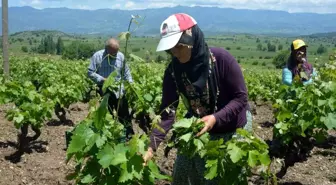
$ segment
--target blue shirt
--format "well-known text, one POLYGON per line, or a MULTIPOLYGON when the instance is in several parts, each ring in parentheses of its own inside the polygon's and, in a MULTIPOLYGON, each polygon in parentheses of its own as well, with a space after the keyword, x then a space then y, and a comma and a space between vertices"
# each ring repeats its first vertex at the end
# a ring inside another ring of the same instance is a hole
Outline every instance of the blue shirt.
MULTIPOLYGON (((90 79, 94 81, 97 85, 103 85, 104 81, 104 78, 108 78, 109 75, 116 70, 117 74, 115 78, 116 82, 121 80, 121 74, 122 66, 124 61, 124 57, 123 53, 119 52, 117 54, 115 58, 113 57, 108 57, 106 53, 105 54, 105 49, 103 49, 98 51, 92 56, 90 60, 90 64, 88 68, 88 75, 90 79)), ((132 83, 133 81, 130 70, 127 64, 125 66, 125 72, 123 78, 123 79, 128 81, 128 82, 132 83)), ((124 92, 124 86, 122 83, 121 90, 121 94, 125 93, 124 92)), ((119 89, 117 93, 116 91, 115 93, 118 99, 119 96, 119 89)))
MULTIPOLYGON (((282 82, 285 84, 290 86, 292 84, 293 78, 292 73, 286 66, 284 69, 283 67, 282 74, 282 82)), ((307 81, 303 82, 304 86, 305 85, 309 84, 313 82, 312 78, 311 78, 307 81)), ((315 76, 317 76, 317 71, 316 73, 315 69, 313 69, 312 77, 315 76)))

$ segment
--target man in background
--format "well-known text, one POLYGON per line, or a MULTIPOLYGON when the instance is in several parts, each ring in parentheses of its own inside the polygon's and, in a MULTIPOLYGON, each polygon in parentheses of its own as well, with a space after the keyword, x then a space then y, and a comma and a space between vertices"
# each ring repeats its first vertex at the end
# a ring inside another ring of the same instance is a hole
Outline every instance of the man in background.
MULTIPOLYGON (((122 77, 122 70, 125 60, 124 54, 119 51, 119 43, 115 38, 111 38, 106 41, 105 48, 94 53, 90 60, 90 64, 88 68, 88 74, 89 78, 95 82, 99 88, 98 93, 103 97, 103 92, 102 87, 104 82, 112 72, 116 71, 117 74, 114 81, 119 82, 122 78, 130 83, 134 83, 133 82, 132 76, 128 65, 125 65, 124 75, 122 77)), ((108 103, 109 107, 109 111, 113 116, 113 110, 117 110, 119 98, 120 100, 119 108, 117 113, 119 121, 126 127, 126 137, 128 138, 134 133, 131 124, 131 116, 129 115, 128 104, 126 97, 122 95, 125 93, 124 88, 124 84, 122 84, 120 89, 111 93, 108 103)))

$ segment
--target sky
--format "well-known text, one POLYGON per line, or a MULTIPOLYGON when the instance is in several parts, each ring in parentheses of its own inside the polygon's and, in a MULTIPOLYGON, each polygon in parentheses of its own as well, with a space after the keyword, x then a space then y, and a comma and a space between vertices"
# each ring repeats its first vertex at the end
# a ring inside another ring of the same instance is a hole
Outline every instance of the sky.
POLYGON ((286 11, 291 13, 296 12, 328 13, 336 13, 336 0, 169 0, 131 0, 133 1, 125 0, 8 0, 10 7, 17 6, 29 6, 40 9, 47 8, 61 7, 65 7, 75 9, 84 9, 91 10, 107 8, 112 9, 126 9, 130 10, 135 9, 158 8, 165 7, 171 7, 180 5, 183 6, 204 6, 225 7, 241 9, 256 9, 277 10, 281 10, 286 11))

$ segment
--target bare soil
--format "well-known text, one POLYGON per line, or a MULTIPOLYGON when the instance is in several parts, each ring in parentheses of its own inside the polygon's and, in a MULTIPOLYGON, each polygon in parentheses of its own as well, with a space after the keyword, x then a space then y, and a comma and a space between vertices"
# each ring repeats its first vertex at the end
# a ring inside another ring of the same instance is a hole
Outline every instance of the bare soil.
MULTIPOLYGON (((10 109, 10 105, 0 107, 0 185, 67 185, 72 183, 65 179, 66 175, 74 168, 73 163, 65 165, 65 131, 72 128, 71 123, 77 123, 85 118, 88 112, 88 104, 78 103, 71 106, 67 115, 68 121, 60 123, 57 119, 48 122, 42 129, 42 134, 38 140, 31 145, 32 151, 23 155, 20 162, 14 163, 7 158, 16 152, 17 130, 12 123, 5 118, 5 114, 6 110, 10 109)), ((331 131, 328 142, 314 147, 311 151, 309 157, 304 161, 296 163, 288 168, 287 172, 283 178, 278 180, 279 184, 288 185, 336 185, 336 131, 331 131)), ((254 123, 254 131, 256 135, 266 140, 272 139, 272 132, 274 121, 271 104, 261 103, 251 103, 254 123)), ((164 152, 165 142, 160 147, 155 158, 159 164, 162 172, 171 175, 176 154, 176 149, 172 149, 169 154, 168 158, 164 157, 164 152)), ((169 182, 161 181, 156 184, 161 185, 169 184, 169 182)), ((30 131, 30 135, 34 134, 30 131)))

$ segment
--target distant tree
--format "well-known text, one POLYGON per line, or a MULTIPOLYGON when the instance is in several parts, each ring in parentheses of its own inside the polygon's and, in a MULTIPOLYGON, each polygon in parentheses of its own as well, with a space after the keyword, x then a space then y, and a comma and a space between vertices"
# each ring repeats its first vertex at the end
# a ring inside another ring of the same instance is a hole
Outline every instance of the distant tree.
POLYGON ((290 55, 290 51, 284 50, 282 51, 281 51, 278 55, 274 57, 272 62, 275 66, 277 68, 283 68, 286 64, 290 55))
POLYGON ((268 42, 267 47, 268 51, 271 52, 275 52, 276 50, 276 46, 271 44, 272 43, 268 42))
POLYGON ((36 47, 31 47, 30 52, 35 53, 39 52, 38 51, 38 48, 36 47))
POLYGON ((37 51, 38 49, 38 53, 43 54, 54 54, 56 49, 56 44, 55 44, 51 35, 46 36, 48 37, 43 37, 41 40, 40 46, 39 44, 37 51))
POLYGON ((30 38, 29 43, 29 45, 32 45, 32 40, 30 38))
POLYGON ((57 55, 61 55, 64 49, 64 44, 61 37, 58 37, 57 43, 56 46, 56 53, 57 55))
POLYGON ((256 43, 260 43, 260 39, 258 38, 257 37, 256 43))
POLYGON ((260 42, 257 46, 257 50, 260 51, 261 51, 263 46, 262 45, 260 42))
POLYGON ((260 63, 257 61, 255 61, 251 64, 254 65, 258 65, 260 63))
POLYGON ((281 44, 278 45, 278 49, 280 52, 283 48, 283 45, 281 44))
POLYGON ((226 50, 231 50, 231 48, 230 47, 226 47, 226 50))
POLYGON ((158 55, 156 59, 156 62, 163 62, 165 59, 163 56, 159 55, 158 55))
POLYGON ((77 59, 77 60, 90 58, 94 53, 96 50, 96 49, 92 44, 80 42, 81 41, 73 41, 72 43, 65 47, 62 53, 62 58, 72 60, 77 59))
POLYGON ((316 53, 320 55, 328 51, 327 50, 322 44, 318 47, 318 48, 316 52, 316 53))
POLYGON ((40 43, 37 48, 37 52, 41 54, 45 54, 46 52, 44 42, 44 38, 42 38, 40 43))
POLYGON ((132 52, 139 52, 140 50, 140 48, 132 48, 132 52))
POLYGON ((28 49, 27 46, 23 46, 22 45, 21 50, 26 53, 27 51, 28 53, 28 49))
POLYGON ((235 49, 240 50, 241 50, 241 47, 239 46, 235 49))

